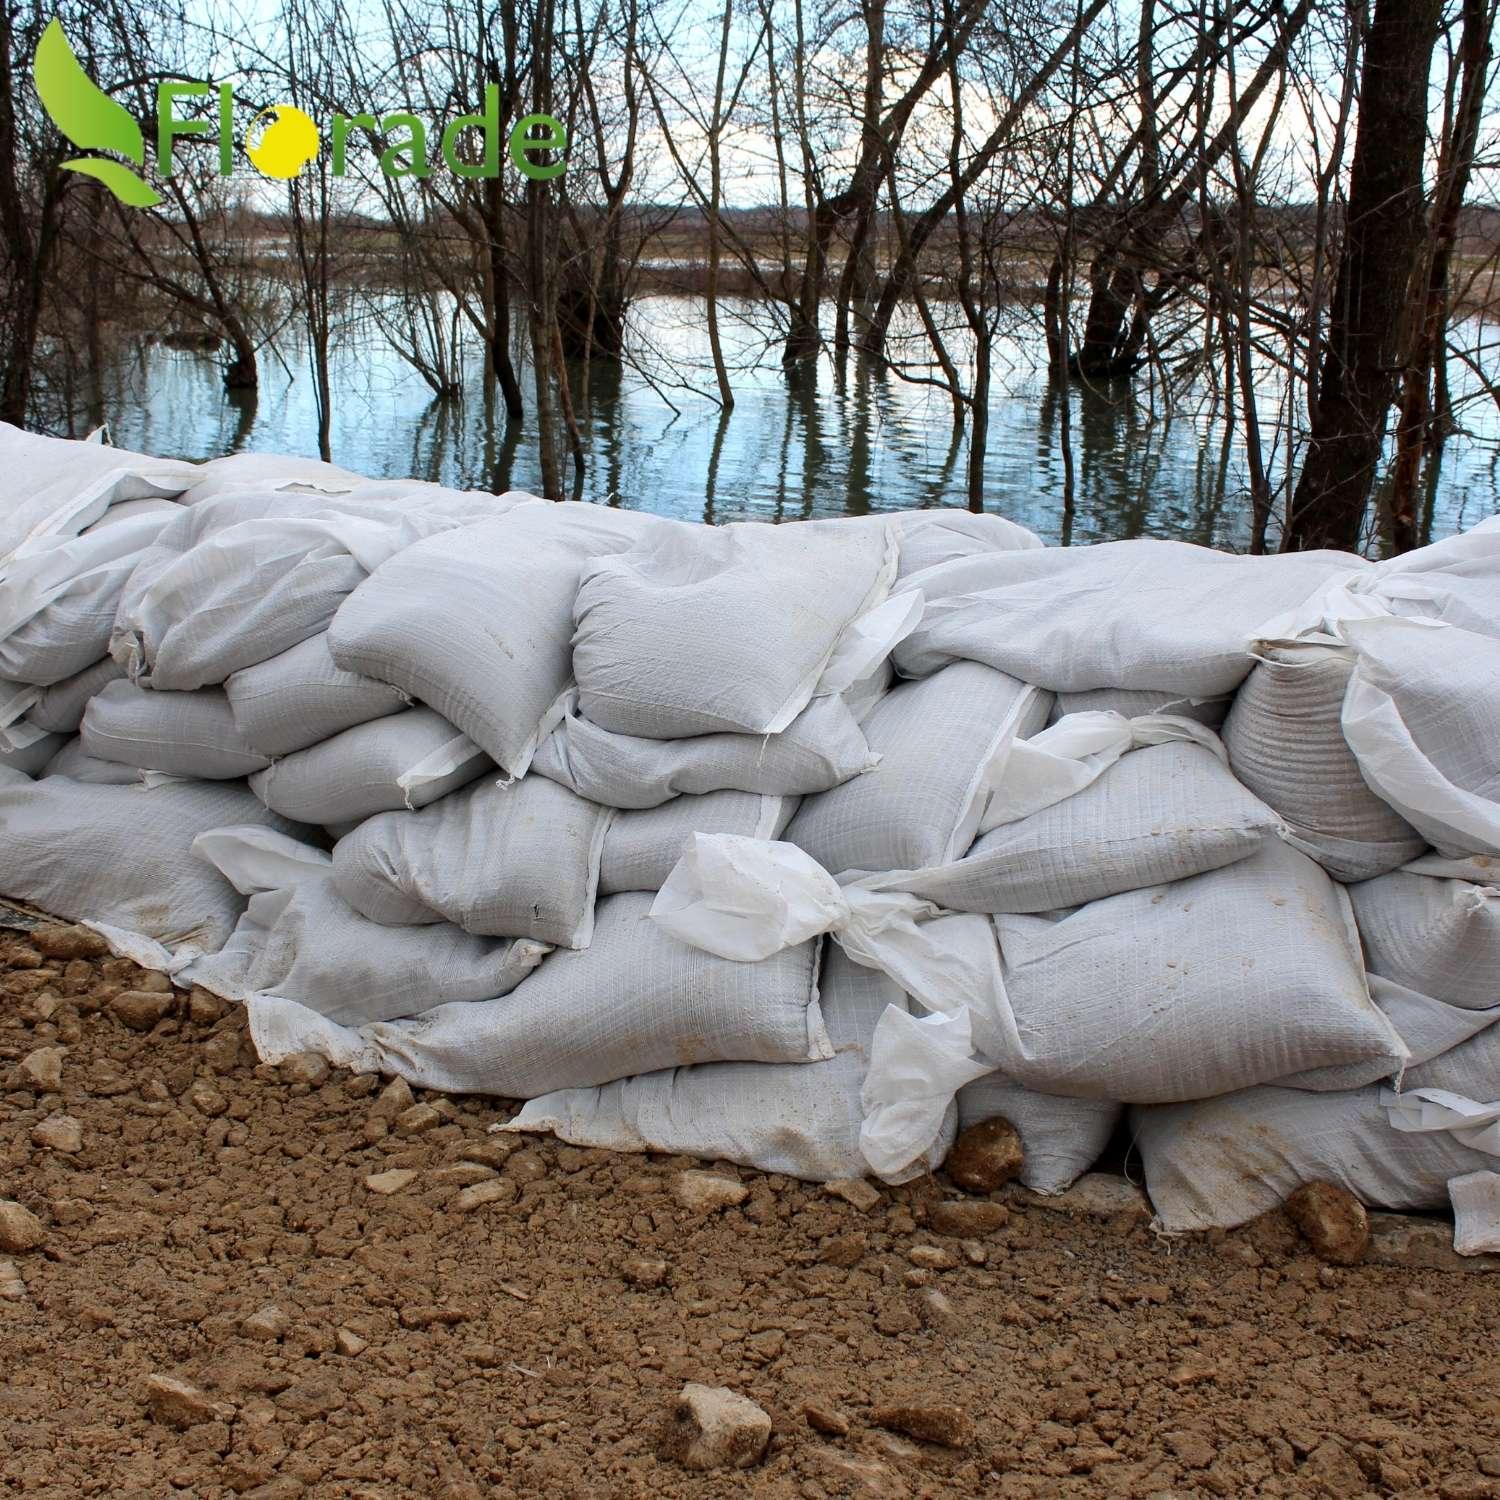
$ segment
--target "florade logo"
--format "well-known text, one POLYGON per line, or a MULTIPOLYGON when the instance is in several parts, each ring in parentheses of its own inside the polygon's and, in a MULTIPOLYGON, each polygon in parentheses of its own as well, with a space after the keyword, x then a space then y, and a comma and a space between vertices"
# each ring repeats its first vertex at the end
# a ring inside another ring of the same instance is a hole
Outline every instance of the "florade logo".
MULTIPOLYGON (((81 150, 108 150, 144 170, 146 144, 136 119, 86 75, 55 17, 42 33, 33 62, 33 79, 43 107, 65 137, 81 150)), ((175 138, 217 136, 219 176, 229 177, 233 170, 233 85, 180 81, 159 83, 157 90, 156 168, 162 175, 172 176, 175 138), (217 120, 177 117, 172 110, 176 99, 217 95, 217 120)), ((378 163, 384 175, 426 177, 433 169, 428 157, 426 124, 410 111, 379 116, 367 113, 333 115, 331 169, 333 176, 345 176, 350 133, 360 130, 386 137, 378 163)), ((320 127, 303 109, 279 103, 257 113, 246 134, 245 154, 262 177, 292 179, 322 150, 320 127)), ((457 176, 471 178, 496 177, 500 171, 500 114, 498 85, 488 85, 481 112, 459 116, 443 129, 438 154, 443 165, 457 176), (484 142, 479 161, 465 160, 459 153, 459 139, 465 130, 479 130, 484 142)), ((519 172, 535 181, 550 181, 566 171, 567 130, 548 114, 529 114, 517 122, 508 135, 508 155, 519 172), (536 160, 531 153, 558 153, 555 161, 536 160)), ((144 209, 163 200, 138 171, 111 156, 88 155, 62 162, 62 168, 97 178, 123 203, 144 209)))

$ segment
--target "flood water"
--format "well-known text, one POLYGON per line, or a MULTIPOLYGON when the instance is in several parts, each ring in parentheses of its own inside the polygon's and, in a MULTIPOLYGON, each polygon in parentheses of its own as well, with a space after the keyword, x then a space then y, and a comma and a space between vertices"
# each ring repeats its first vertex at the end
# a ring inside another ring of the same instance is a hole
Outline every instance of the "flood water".
MULTIPOLYGON (((703 391, 712 386, 700 301, 658 296, 638 303, 632 314, 639 370, 594 363, 581 420, 588 456, 580 498, 709 522, 827 516, 965 503, 966 442, 956 438, 946 391, 821 360, 788 374, 759 307, 749 301, 724 307, 737 403, 727 417, 703 391)), ((984 509, 1018 520, 1055 544, 1155 535, 1244 550, 1249 538, 1249 487, 1244 448, 1206 395, 1153 415, 1144 378, 1129 388, 1068 392, 1075 504, 1066 512, 1060 397, 1049 390, 1040 341, 1023 334, 997 341, 984 509)), ((465 399, 441 405, 380 332, 367 324, 344 330, 334 348, 332 458, 342 466, 376 477, 415 476, 469 489, 540 488, 530 416, 508 432, 502 406, 486 404, 478 344, 465 353, 465 399)), ((146 342, 123 354, 107 382, 105 414, 115 443, 158 454, 200 459, 242 450, 316 455, 316 415, 304 350, 287 339, 262 356, 261 389, 253 405, 223 392, 216 358, 146 342)), ((1467 528, 1500 509, 1500 419, 1487 398, 1460 407, 1466 431, 1448 440, 1432 498, 1431 537, 1467 528)), ((1286 467, 1285 438, 1275 442, 1279 416, 1270 381, 1260 411, 1274 477, 1286 467)), ((1473 389, 1472 376, 1456 362, 1451 374, 1456 398, 1473 389)))

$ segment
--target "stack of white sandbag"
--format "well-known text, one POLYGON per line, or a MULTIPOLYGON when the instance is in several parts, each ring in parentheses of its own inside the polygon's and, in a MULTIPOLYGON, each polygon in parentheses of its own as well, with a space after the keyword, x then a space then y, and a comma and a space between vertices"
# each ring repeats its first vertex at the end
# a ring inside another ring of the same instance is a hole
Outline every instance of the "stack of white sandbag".
POLYGON ((14 510, 57 557, 0 579, 12 760, 0 768, 1 889, 100 928, 119 949, 249 1004, 253 1037, 268 1061, 306 1050, 427 1086, 530 1100, 511 1128, 552 1130, 573 1142, 724 1157, 806 1177, 911 1176, 941 1162, 958 1126, 1004 1116, 1022 1135, 1029 1185, 1058 1192, 1101 1155, 1128 1107, 1162 1222, 1171 1229, 1240 1222, 1312 1176, 1340 1181, 1373 1203, 1430 1207, 1500 1150, 1500 907, 1487 862, 1500 856, 1500 530, 1494 523, 1385 565, 1333 553, 1245 559, 1168 541, 1051 550, 1003 519, 944 510, 791 525, 706 528, 620 510, 364 480, 327 466, 258 458, 179 466, 0 430, 14 510))

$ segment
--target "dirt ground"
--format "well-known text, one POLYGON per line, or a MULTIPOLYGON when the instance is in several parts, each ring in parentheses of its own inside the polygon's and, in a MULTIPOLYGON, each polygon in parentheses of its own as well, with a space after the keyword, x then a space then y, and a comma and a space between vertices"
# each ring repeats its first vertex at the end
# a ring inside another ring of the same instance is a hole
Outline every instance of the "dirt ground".
POLYGON ((1500 1276, 1319 1265, 1279 1217, 1217 1241, 1162 1241, 1140 1221, 1072 1219, 996 1194, 995 1227, 948 1234, 935 1204, 966 1197, 941 1179, 883 1192, 865 1209, 812 1185, 717 1165, 747 1190, 741 1203, 704 1211, 680 1202, 678 1173, 706 1163, 589 1151, 486 1131, 510 1112, 502 1101, 417 1095, 298 1060, 277 1070, 256 1065, 239 1010, 179 995, 125 961, 98 956, 81 928, 0 936, 0 1195, 34 1212, 46 1237, 38 1248, 0 1252, 0 1489, 37 1496, 510 1496, 1383 1495, 1500 1496, 1500 1276), (765 1459, 747 1471, 690 1472, 658 1452, 669 1404, 688 1380, 728 1387, 760 1404, 775 1424, 765 1459), (956 1448, 913 1439, 911 1418, 877 1411, 943 1406, 956 1448))

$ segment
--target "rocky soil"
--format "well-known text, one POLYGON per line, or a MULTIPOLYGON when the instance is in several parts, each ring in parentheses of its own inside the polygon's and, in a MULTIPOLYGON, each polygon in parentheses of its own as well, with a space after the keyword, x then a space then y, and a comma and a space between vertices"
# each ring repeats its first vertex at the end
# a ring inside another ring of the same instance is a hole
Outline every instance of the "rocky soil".
POLYGON ((511 1111, 502 1101, 422 1095, 298 1058, 277 1070, 257 1065, 238 1012, 110 958, 79 928, 0 934, 0 1233, 0 1489, 32 1495, 326 1497, 1126 1495, 1500 1497, 1500 1277, 1435 1269, 1322 1263, 1280 1214, 1236 1234, 1188 1242, 1157 1239, 1127 1193, 1107 1215, 1069 1217, 1009 1189, 977 1195, 939 1178, 896 1190, 827 1189, 713 1163, 604 1153, 487 1132, 511 1111))

